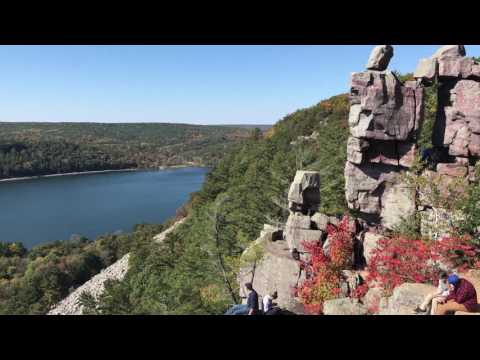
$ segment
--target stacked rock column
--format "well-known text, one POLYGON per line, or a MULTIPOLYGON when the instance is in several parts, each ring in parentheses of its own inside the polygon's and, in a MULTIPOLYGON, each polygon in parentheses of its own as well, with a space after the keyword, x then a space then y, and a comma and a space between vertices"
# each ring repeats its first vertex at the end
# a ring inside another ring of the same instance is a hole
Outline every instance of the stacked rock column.
POLYGON ((325 232, 319 229, 311 219, 317 211, 320 204, 320 173, 313 171, 298 171, 289 189, 288 198, 290 214, 285 227, 285 239, 291 252, 298 251, 301 255, 304 251, 303 242, 311 242, 320 241, 325 237, 325 232))
POLYGON ((359 217, 373 224, 381 224, 387 228, 392 228, 415 211, 415 194, 398 180, 400 172, 412 166, 416 149, 416 141, 423 119, 423 87, 414 81, 403 83, 391 72, 386 69, 393 54, 393 49, 389 44, 375 47, 370 57, 366 71, 352 74, 350 100, 351 107, 349 116, 350 136, 347 147, 347 161, 345 169, 346 197, 349 208, 358 212, 359 217))

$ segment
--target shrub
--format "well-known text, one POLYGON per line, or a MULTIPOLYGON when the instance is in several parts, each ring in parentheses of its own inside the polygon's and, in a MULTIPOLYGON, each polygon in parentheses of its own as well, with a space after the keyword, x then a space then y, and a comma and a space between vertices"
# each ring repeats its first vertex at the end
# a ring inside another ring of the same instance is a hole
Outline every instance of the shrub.
POLYGON ((329 225, 327 229, 329 242, 330 242, 330 255, 331 265, 340 270, 346 269, 352 266, 353 242, 348 215, 344 217, 337 227, 329 225))
POLYGON ((432 255, 429 244, 419 240, 414 240, 404 237, 382 238, 378 243, 377 248, 373 251, 368 268, 369 274, 366 282, 376 282, 385 290, 387 294, 391 293, 395 287, 407 282, 420 283, 431 282, 435 280, 436 272, 431 263, 432 255))
POLYGON ((478 258, 476 250, 472 247, 468 236, 454 237, 444 237, 436 241, 426 242, 399 236, 399 237, 381 239, 373 253, 368 267, 369 275, 366 282, 370 283, 375 282, 383 288, 388 295, 394 288, 404 283, 435 283, 438 279, 438 275, 440 264, 451 269, 455 268, 460 271, 470 268, 474 268, 478 258))
POLYGON ((353 246, 352 237, 349 226, 349 219, 346 215, 338 226, 329 226, 327 230, 329 235, 330 247, 330 257, 326 256, 320 241, 314 243, 304 242, 302 245, 310 255, 310 261, 301 263, 302 268, 306 271, 306 279, 297 289, 297 295, 304 306, 306 312, 312 314, 320 314, 323 310, 323 303, 328 300, 337 298, 340 294, 341 271, 351 265, 353 246))
POLYGON ((478 260, 477 250, 471 245, 471 237, 467 235, 456 237, 448 236, 432 243, 431 247, 432 255, 450 268, 456 268, 460 271, 463 271, 469 268, 474 268, 475 264, 478 260))

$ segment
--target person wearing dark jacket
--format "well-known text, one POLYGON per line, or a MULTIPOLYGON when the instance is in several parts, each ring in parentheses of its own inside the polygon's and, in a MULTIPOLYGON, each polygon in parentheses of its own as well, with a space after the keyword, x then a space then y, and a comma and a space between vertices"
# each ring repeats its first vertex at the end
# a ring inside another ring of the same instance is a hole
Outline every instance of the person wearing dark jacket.
POLYGON ((259 310, 258 301, 258 296, 257 292, 253 288, 252 283, 246 283, 245 286, 250 293, 248 294, 247 304, 243 304, 235 305, 228 310, 224 315, 257 315, 259 310))
POLYGON ((257 292, 253 289, 252 283, 246 283, 245 286, 250 292, 248 296, 247 302, 248 310, 248 315, 257 315, 258 313, 259 307, 258 300, 258 296, 257 292))
POLYGON ((450 292, 447 298, 441 303, 437 307, 436 315, 444 315, 448 313, 460 311, 465 312, 474 312, 478 311, 477 294, 475 288, 468 280, 459 278, 457 275, 452 275, 447 279, 450 286, 450 292))

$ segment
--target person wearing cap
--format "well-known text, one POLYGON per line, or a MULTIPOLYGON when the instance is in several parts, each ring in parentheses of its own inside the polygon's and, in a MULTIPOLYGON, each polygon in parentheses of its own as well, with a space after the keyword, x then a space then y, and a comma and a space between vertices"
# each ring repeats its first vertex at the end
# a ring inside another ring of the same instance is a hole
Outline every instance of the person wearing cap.
POLYGON ((448 296, 450 292, 449 290, 448 275, 447 273, 442 271, 439 276, 439 280, 438 284, 437 291, 426 296, 423 303, 414 310, 417 315, 422 313, 426 314, 429 307, 430 307, 430 314, 435 315, 437 308, 438 304, 444 302, 448 296))
POLYGON ((456 274, 448 276, 448 281, 450 288, 450 292, 446 299, 439 304, 437 308, 436 315, 444 315, 448 313, 460 311, 465 312, 474 312, 478 310, 477 295, 475 288, 467 279, 460 278, 456 274))

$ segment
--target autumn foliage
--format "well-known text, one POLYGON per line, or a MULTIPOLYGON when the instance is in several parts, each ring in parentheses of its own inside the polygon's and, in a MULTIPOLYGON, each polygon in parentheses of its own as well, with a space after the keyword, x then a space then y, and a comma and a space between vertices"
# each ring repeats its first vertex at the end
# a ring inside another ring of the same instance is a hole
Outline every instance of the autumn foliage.
POLYGON ((310 255, 310 261, 306 262, 302 262, 301 266, 306 273, 306 279, 297 289, 297 295, 303 304, 306 311, 311 314, 320 314, 323 309, 323 305, 324 301, 337 298, 340 294, 341 271, 351 264, 351 258, 353 247, 352 235, 350 230, 348 217, 345 217, 337 227, 333 226, 328 226, 328 238, 330 243, 329 258, 324 254, 321 241, 314 243, 304 242, 302 245, 310 255))
POLYGON ((469 238, 465 236, 457 237, 452 236, 433 241, 414 240, 402 237, 386 238, 380 240, 372 255, 368 268, 369 274, 367 282, 379 285, 385 290, 387 294, 392 292, 394 288, 404 283, 437 283, 440 266, 461 271, 475 266, 476 258, 476 251, 469 243, 469 238))

